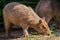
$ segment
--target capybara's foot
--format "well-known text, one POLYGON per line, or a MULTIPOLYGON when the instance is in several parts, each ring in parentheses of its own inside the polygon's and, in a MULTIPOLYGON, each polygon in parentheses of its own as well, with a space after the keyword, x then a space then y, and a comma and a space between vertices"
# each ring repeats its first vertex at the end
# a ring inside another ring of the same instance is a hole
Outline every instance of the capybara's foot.
POLYGON ((25 37, 28 37, 30 35, 26 34, 25 33, 25 37))

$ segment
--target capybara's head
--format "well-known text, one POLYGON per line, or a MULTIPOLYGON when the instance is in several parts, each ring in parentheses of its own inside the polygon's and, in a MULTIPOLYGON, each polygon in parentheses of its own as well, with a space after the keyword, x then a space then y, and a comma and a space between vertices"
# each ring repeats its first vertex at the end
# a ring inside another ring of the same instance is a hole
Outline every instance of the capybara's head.
POLYGON ((44 20, 46 19, 42 19, 40 20, 39 21, 39 22, 34 29, 39 33, 43 34, 44 35, 50 35, 51 33, 48 25, 46 21, 44 20))

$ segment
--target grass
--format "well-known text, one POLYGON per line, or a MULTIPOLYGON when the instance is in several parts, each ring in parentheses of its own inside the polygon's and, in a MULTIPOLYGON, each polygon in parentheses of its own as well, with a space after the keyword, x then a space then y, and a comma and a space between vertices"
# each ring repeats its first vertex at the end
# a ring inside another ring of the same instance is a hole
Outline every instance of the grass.
POLYGON ((60 40, 60 37, 58 37, 57 40, 60 40))
POLYGON ((51 34, 55 34, 56 33, 55 30, 51 29, 50 28, 51 34))
POLYGON ((29 37, 28 40, 34 40, 34 38, 33 37, 29 37))
MULTIPOLYGON (((60 36, 59 38, 54 36, 56 32, 55 30, 51 29, 51 34, 52 32, 51 36, 45 36, 41 35, 35 31, 32 31, 29 35, 29 37, 18 38, 10 39, 11 40, 56 40, 54 39, 60 40, 60 36)), ((16 35, 16 32, 14 30, 14 35, 16 35)), ((20 31, 18 31, 19 33, 17 34, 20 34, 20 31)), ((12 32, 13 32, 13 31, 12 30, 12 32)), ((19 36, 18 35, 18 37, 19 37, 19 36)))

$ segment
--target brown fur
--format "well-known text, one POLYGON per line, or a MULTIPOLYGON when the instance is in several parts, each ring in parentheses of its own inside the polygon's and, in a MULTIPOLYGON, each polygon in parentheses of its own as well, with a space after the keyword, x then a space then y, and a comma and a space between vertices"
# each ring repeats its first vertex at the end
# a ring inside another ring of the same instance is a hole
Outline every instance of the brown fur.
POLYGON ((47 22, 48 24, 53 17, 54 21, 57 21, 60 26, 60 2, 57 0, 40 0, 38 4, 37 5, 35 10, 37 14, 41 17, 45 17, 47 22))
POLYGON ((27 30, 29 26, 30 28, 30 26, 40 33, 44 33, 43 32, 47 34, 50 34, 50 31, 48 25, 45 20, 41 18, 35 13, 31 7, 28 7, 22 4, 15 2, 13 2, 8 4, 4 7, 3 12, 4 24, 5 24, 6 34, 9 34, 9 29, 10 31, 11 24, 14 24, 22 26, 25 36, 29 35, 28 34, 27 30), (43 31, 43 26, 44 28, 46 31, 43 31))

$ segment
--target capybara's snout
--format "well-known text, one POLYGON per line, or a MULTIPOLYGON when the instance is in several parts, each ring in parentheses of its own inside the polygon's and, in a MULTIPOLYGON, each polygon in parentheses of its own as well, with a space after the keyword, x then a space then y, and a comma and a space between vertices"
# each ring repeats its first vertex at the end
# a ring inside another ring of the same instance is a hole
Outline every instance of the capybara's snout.
POLYGON ((48 32, 47 35, 50 36, 51 34, 51 32, 48 32))

